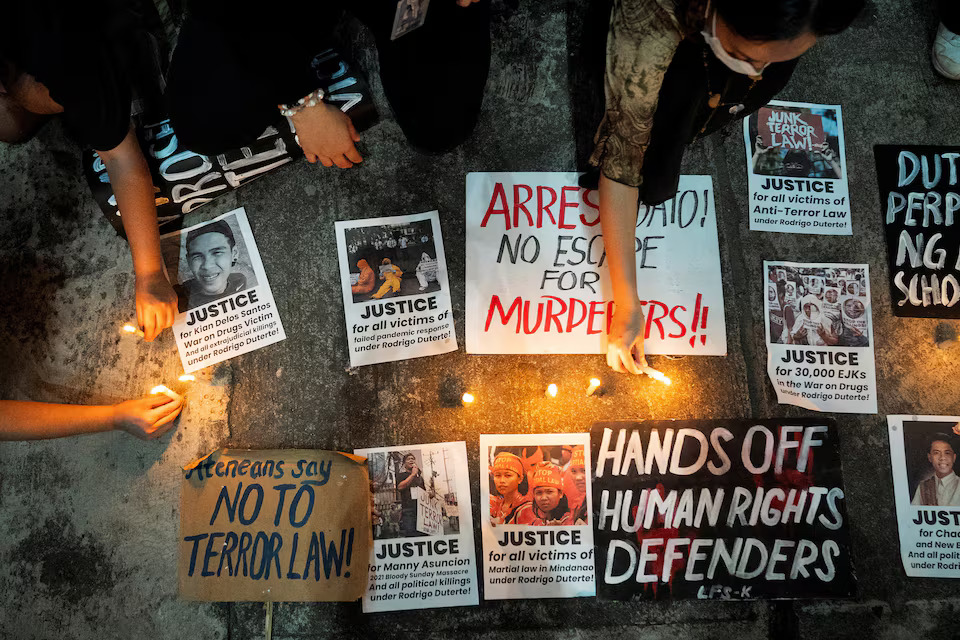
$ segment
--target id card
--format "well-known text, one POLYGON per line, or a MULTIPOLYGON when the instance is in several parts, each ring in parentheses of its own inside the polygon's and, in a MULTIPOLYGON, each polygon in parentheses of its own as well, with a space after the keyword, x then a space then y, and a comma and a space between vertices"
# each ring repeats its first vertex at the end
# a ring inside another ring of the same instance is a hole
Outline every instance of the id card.
POLYGON ((397 6, 393 27, 391 34, 391 40, 394 40, 422 26, 425 22, 429 3, 430 0, 399 0, 397 6))

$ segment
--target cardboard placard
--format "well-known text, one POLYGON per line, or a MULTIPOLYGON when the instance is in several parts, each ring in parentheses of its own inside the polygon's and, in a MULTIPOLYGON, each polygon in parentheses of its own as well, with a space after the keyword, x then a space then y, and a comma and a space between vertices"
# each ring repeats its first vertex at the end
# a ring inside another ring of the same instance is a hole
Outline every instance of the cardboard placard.
POLYGON ((369 482, 365 458, 340 452, 317 450, 240 450, 220 449, 186 466, 181 491, 181 522, 179 564, 179 595, 185 599, 207 601, 353 601, 364 593, 372 543, 369 482))
POLYGON ((721 599, 847 598, 856 594, 856 578, 853 572, 837 426, 831 419, 793 419, 785 420, 720 420, 617 422, 597 423, 592 430, 594 468, 593 485, 597 554, 597 594, 603 599, 721 599))
POLYGON ((957 161, 960 156, 960 147, 878 145, 874 147, 881 206, 883 210, 887 244, 892 310, 895 316, 906 317, 960 318, 960 254, 960 226, 955 221, 960 209, 960 191, 957 161))

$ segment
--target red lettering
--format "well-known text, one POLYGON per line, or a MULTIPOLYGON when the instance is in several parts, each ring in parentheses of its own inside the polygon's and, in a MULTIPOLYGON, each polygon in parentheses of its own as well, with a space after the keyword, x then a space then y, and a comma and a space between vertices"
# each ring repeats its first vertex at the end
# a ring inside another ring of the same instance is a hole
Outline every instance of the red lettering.
POLYGON ((579 192, 579 187, 573 186, 565 186, 561 188, 561 204, 559 218, 559 229, 574 229, 577 227, 573 224, 565 225, 565 212, 566 208, 572 208, 576 209, 580 206, 576 201, 570 202, 567 201, 567 191, 579 192))
POLYGON ((681 320, 677 319, 676 314, 679 311, 686 311, 686 307, 677 304, 670 312, 670 318, 680 330, 680 333, 676 334, 671 333, 667 337, 674 338, 680 338, 684 336, 686 332, 686 327, 681 320))
MULTIPOLYGON (((591 335, 601 333, 603 329, 594 329, 593 323, 594 321, 594 317, 598 315, 602 316, 604 312, 603 307, 606 303, 602 301, 591 301, 589 304, 587 335, 591 335)), ((608 333, 609 331, 609 321, 608 323, 608 333)))
POLYGON ((543 186, 537 186, 537 226, 539 229, 542 225, 543 215, 544 211, 549 217, 550 223, 555 225, 556 223, 553 214, 550 209, 557 201, 557 197, 556 193, 551 187, 543 186), (551 198, 550 202, 544 205, 543 200, 543 194, 545 190, 550 193, 551 198))
POLYGON ((658 329, 660 335, 660 339, 664 339, 665 336, 663 327, 660 321, 668 315, 669 309, 665 304, 657 301, 649 301, 646 320, 645 337, 649 339, 650 333, 651 325, 655 323, 658 329), (653 307, 655 306, 658 308, 662 309, 662 315, 656 316, 653 307))
POLYGON ((520 332, 522 308, 522 298, 518 297, 512 302, 508 311, 504 315, 504 310, 499 298, 496 294, 492 296, 484 329, 485 332, 489 331, 493 316, 495 311, 499 312, 501 325, 506 326, 514 312, 518 312, 515 334, 520 332))
POLYGON ((526 301, 523 305, 523 325, 524 333, 529 334, 535 333, 539 329, 543 315, 544 307, 542 302, 537 304, 537 316, 536 323, 531 329, 528 322, 530 314, 530 302, 526 301))
POLYGON ((562 315, 566 312, 567 306, 565 301, 554 296, 545 296, 547 300, 547 304, 546 321, 544 327, 544 332, 550 332, 551 321, 555 323, 557 328, 558 333, 563 333, 563 325, 559 318, 562 315), (557 301, 560 306, 560 310, 553 314, 553 301, 557 301))
POLYGON ((592 222, 588 222, 583 214, 580 215, 580 220, 583 225, 587 227, 592 227, 599 223, 600 219, 599 212, 599 203, 591 201, 589 196, 592 194, 597 193, 597 190, 587 189, 583 193, 583 203, 590 208, 596 210, 596 216, 592 222))
POLYGON ((610 300, 607 304, 607 315, 606 334, 609 335, 612 323, 614 311, 614 302, 610 300))
POLYGON ((585 303, 579 299, 571 298, 570 300, 569 311, 567 319, 566 330, 568 333, 585 321, 587 316, 587 307, 585 303), (578 304, 582 314, 578 320, 574 323, 575 311, 578 307, 578 304))
POLYGON ((519 227, 519 214, 521 210, 525 214, 529 226, 533 226, 533 219, 525 204, 531 200, 533 196, 533 191, 531 187, 522 184, 514 185, 513 225, 519 227), (524 188, 527 192, 526 196, 521 202, 520 197, 520 190, 524 188))
POLYGON ((494 188, 490 203, 480 226, 485 228, 491 215, 504 215, 505 230, 511 230, 511 225, 509 211, 509 207, 507 203, 503 183, 497 182, 494 188), (495 208, 498 198, 503 205, 499 208, 495 208))

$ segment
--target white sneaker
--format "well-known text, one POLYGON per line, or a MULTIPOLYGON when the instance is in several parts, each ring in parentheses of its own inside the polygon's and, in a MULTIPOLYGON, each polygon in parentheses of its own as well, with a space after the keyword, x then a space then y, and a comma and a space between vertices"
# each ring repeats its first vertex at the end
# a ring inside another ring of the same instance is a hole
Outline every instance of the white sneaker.
POLYGON ((939 27, 932 51, 932 63, 937 72, 948 79, 960 80, 960 35, 952 32, 941 23, 939 27))

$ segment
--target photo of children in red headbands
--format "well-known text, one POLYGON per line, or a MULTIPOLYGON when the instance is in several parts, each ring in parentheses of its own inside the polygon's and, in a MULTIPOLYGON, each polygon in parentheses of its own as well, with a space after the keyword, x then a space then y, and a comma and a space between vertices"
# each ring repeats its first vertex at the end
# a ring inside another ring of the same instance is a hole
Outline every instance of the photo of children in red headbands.
POLYGON ((490 519, 492 525, 564 526, 589 524, 587 512, 584 448, 581 444, 556 446, 489 447, 490 519))

